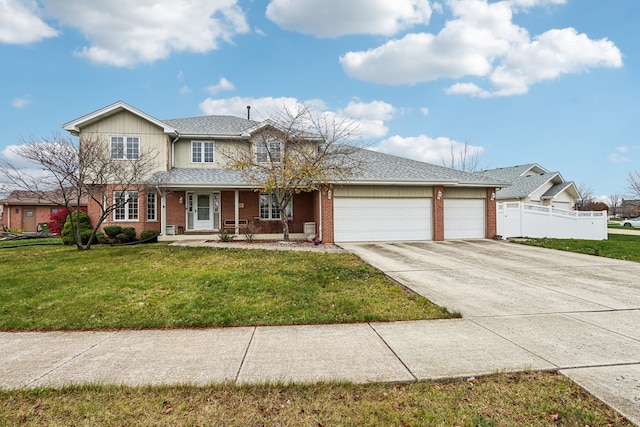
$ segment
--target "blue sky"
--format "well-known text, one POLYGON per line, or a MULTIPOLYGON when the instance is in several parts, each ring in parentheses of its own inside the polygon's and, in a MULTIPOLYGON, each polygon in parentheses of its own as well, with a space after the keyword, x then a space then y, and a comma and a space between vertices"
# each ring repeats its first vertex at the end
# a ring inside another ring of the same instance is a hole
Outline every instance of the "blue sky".
POLYGON ((277 108, 306 102, 324 111, 359 120, 361 134, 377 150, 438 164, 447 162, 451 146, 460 150, 465 142, 477 153, 481 169, 537 163, 552 171, 560 171, 565 179, 593 188, 595 196, 627 193, 627 173, 639 169, 640 149, 636 127, 640 121, 639 0, 439 0, 139 0, 132 2, 125 0, 0 0, 0 120, 3 130, 0 152, 11 159, 10 147, 22 138, 49 136, 61 131, 62 124, 120 99, 159 119, 214 114, 246 115, 246 105, 251 105, 253 118, 264 117, 277 108))

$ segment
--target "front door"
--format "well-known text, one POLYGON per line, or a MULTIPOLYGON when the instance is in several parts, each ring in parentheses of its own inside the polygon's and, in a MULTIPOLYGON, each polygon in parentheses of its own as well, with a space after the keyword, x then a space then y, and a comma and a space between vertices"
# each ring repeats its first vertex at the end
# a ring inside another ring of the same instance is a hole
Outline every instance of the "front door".
POLYGON ((195 215, 194 228, 198 230, 208 230, 213 229, 212 216, 212 202, 210 194, 195 194, 195 215))
POLYGON ((215 230, 219 229, 220 213, 220 193, 216 192, 214 193, 189 193, 187 197, 188 201, 188 208, 187 229, 192 230, 215 230))
POLYGON ((23 230, 26 232, 36 232, 37 225, 36 224, 36 217, 34 208, 23 208, 23 230))

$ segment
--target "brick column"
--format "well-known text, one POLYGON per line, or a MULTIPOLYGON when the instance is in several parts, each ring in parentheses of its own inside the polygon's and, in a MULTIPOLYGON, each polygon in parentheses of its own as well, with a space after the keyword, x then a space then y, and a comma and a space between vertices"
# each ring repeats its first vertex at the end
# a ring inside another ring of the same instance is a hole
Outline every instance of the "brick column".
POLYGON ((443 186, 433 186, 433 207, 433 241, 444 241, 444 203, 445 191, 443 186), (438 198, 438 193, 440 193, 440 198, 438 198))
POLYGON ((497 232, 497 211, 495 195, 498 189, 495 188, 487 188, 486 191, 486 238, 493 239, 497 232))
POLYGON ((322 227, 322 236, 321 236, 323 243, 334 243, 334 227, 333 222, 334 218, 333 201, 333 190, 331 186, 326 186, 321 189, 321 209, 322 213, 321 217, 322 227))

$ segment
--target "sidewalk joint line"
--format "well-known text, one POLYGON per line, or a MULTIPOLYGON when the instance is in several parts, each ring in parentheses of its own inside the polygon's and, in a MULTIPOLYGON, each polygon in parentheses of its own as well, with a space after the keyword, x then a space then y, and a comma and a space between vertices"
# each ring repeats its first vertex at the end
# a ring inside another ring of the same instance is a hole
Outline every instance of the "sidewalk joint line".
POLYGON ((380 339, 384 344, 392 353, 396 358, 413 378, 415 382, 420 381, 417 377, 407 365, 399 356, 394 350, 378 332, 375 328, 371 323, 367 323, 368 325, 380 339))
POLYGON ((234 382, 237 384, 240 373, 244 365, 250 346, 252 345, 253 339, 257 330, 257 326, 254 326, 248 343, 246 347, 241 361, 237 371, 234 378, 234 382))
POLYGON ((20 389, 25 389, 37 382, 43 378, 48 376, 52 373, 62 368, 69 363, 74 360, 83 355, 104 342, 113 337, 121 332, 120 330, 113 332, 103 339, 99 341, 79 352, 75 354, 67 360, 57 365, 49 370, 38 377, 30 381, 23 385, 20 389))

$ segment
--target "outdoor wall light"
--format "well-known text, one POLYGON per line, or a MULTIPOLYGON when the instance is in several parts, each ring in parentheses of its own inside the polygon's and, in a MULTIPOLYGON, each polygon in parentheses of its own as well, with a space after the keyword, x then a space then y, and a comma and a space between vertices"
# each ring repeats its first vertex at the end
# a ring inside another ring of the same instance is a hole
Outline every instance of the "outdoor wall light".
POLYGON ((490 199, 491 201, 495 200, 496 196, 496 193, 494 192, 493 191, 490 195, 490 199))
POLYGON ((179 198, 179 204, 183 204, 184 202, 184 200, 182 196, 180 197, 179 198))
POLYGON ((439 190, 436 195, 436 197, 439 201, 441 199, 443 195, 442 191, 439 190))
POLYGON ((330 199, 332 199, 332 191, 330 190, 328 190, 327 194, 327 198, 330 199))

